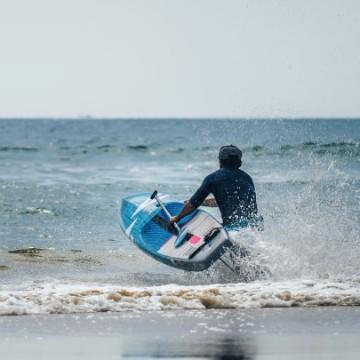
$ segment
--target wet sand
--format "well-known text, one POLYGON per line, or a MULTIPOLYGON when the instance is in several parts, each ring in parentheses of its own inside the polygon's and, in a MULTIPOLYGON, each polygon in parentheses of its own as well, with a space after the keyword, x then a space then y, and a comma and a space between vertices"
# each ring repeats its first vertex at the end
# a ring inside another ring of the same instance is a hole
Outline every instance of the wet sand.
POLYGON ((131 357, 144 359, 158 357, 164 358, 245 359, 360 359, 360 307, 325 307, 318 308, 262 309, 240 310, 220 310, 137 312, 54 315, 9 316, 0 317, 0 359, 88 359, 118 359, 131 357))

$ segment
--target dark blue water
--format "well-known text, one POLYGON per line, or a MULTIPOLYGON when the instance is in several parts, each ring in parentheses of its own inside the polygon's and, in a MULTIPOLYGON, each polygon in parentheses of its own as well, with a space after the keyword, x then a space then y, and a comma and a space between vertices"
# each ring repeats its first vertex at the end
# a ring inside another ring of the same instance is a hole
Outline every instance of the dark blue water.
POLYGON ((266 230, 255 243, 273 273, 275 281, 310 278, 331 279, 358 277, 360 273, 359 257, 360 253, 360 120, 93 120, 0 120, 0 284, 20 284, 27 281, 75 281, 98 281, 123 284, 202 283, 220 281, 218 277, 187 277, 142 255, 121 233, 118 223, 118 207, 120 199, 130 192, 157 190, 174 194, 181 199, 188 198, 207 174, 217 168, 217 154, 219 146, 232 143, 239 146, 244 152, 243 169, 253 177, 257 190, 259 208, 265 219, 266 230), (32 254, 13 254, 9 252, 30 247, 45 249, 32 254))

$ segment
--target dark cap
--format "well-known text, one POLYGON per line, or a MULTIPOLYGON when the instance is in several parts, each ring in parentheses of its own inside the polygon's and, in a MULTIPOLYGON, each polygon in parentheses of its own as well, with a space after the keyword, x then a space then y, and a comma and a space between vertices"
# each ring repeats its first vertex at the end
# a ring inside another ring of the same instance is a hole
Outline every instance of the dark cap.
POLYGON ((219 151, 219 155, 218 156, 219 160, 226 160, 231 158, 235 158, 239 160, 241 160, 242 156, 242 154, 241 150, 237 147, 233 145, 225 145, 227 146, 222 146, 219 151))

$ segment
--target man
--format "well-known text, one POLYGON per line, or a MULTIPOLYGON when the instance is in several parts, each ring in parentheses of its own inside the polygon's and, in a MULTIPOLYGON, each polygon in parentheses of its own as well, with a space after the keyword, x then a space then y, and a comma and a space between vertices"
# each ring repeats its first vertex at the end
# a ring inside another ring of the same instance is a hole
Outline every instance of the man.
POLYGON ((220 169, 212 173, 205 178, 202 184, 189 201, 186 201, 184 206, 178 215, 171 217, 168 224, 169 227, 194 210, 201 205, 213 207, 218 206, 221 213, 224 226, 229 229, 235 229, 250 226, 261 228, 262 224, 258 223, 262 221, 262 218, 257 216, 257 206, 255 188, 251 177, 245 172, 239 169, 242 164, 242 153, 240 149, 233 145, 228 145, 220 148, 218 157, 220 164, 220 169), (205 199, 210 193, 214 195, 214 198, 205 199))

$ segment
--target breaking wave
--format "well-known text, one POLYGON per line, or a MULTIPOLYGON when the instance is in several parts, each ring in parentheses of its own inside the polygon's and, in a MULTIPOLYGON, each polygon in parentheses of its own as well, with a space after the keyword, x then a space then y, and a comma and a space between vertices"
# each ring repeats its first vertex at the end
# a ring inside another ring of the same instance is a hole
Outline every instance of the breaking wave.
POLYGON ((71 313, 116 312, 134 310, 148 311, 210 309, 280 308, 287 307, 355 306, 360 306, 360 282, 355 280, 346 282, 338 281, 312 281, 301 280, 288 282, 257 282, 246 284, 238 284, 195 286, 168 285, 136 288, 111 285, 98 285, 62 283, 31 284, 21 289, 0 290, 0 315, 57 314, 71 313))

